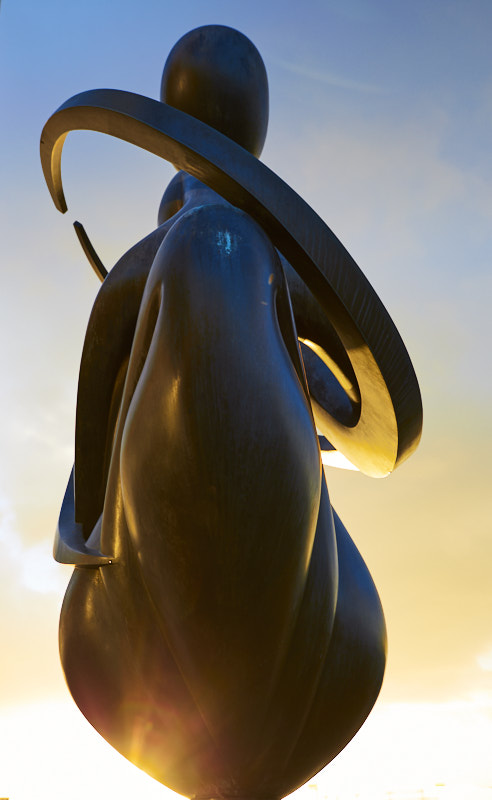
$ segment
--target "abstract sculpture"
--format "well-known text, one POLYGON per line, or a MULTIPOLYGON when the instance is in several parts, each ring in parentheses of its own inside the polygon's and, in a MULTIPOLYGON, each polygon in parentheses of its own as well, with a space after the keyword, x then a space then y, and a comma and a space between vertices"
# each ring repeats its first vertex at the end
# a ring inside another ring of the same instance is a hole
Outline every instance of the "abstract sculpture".
POLYGON ((279 798, 297 788, 337 755, 360 727, 376 700, 384 672, 386 638, 379 598, 364 563, 330 503, 319 448, 336 448, 368 475, 387 475, 416 448, 421 430, 421 398, 409 357, 387 312, 347 251, 313 211, 259 160, 268 121, 268 90, 264 64, 251 42, 234 29, 208 25, 189 33, 173 48, 164 70, 160 103, 125 91, 87 91, 66 102, 47 122, 40 143, 45 178, 58 209, 65 211, 60 168, 63 141, 71 129, 97 130, 126 140, 169 160, 180 170, 165 191, 159 212, 159 228, 125 254, 106 277, 82 228, 78 234, 103 281, 89 321, 81 363, 77 407, 75 462, 62 506, 55 544, 56 559, 76 565, 60 615, 61 660, 73 698, 92 725, 125 756, 167 786, 192 798, 279 798))

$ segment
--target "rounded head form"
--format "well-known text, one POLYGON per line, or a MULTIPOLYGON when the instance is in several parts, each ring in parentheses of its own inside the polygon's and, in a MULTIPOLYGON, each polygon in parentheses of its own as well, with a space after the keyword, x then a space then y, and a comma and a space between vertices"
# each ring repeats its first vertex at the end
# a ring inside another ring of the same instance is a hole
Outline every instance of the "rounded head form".
POLYGON ((265 67, 257 49, 247 37, 232 28, 216 25, 199 27, 186 34, 175 44, 168 57, 164 68, 161 85, 161 100, 166 103, 199 119, 227 136, 256 156, 260 155, 265 140, 268 122, 268 85, 265 67))

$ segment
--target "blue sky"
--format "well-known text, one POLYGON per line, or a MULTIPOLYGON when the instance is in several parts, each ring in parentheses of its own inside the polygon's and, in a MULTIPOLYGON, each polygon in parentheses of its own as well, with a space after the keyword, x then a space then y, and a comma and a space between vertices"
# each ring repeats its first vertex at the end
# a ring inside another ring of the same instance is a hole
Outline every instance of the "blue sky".
MULTIPOLYGON (((78 737, 78 714, 64 687, 57 656, 56 629, 59 608, 70 571, 50 562, 52 536, 73 455, 73 434, 78 366, 85 328, 98 285, 79 248, 70 223, 80 218, 107 267, 155 225, 159 199, 174 170, 150 155, 96 134, 70 134, 62 164, 69 210, 64 217, 56 211, 45 188, 39 161, 39 138, 44 122, 65 99, 82 90, 103 87, 119 88, 157 97, 164 58, 176 40, 190 28, 214 22, 234 26, 253 39, 264 59, 270 80, 270 129, 262 159, 310 203, 346 245, 380 295, 403 336, 422 386, 425 420, 422 444, 412 459, 386 480, 374 481, 357 474, 331 470, 327 475, 332 501, 368 562, 382 598, 389 629, 389 662, 381 699, 365 729, 318 781, 345 800, 357 792, 356 774, 369 799, 370 786, 396 790, 404 777, 388 770, 386 783, 371 767, 381 751, 397 766, 404 762, 397 744, 421 725, 446 742, 430 765, 416 733, 411 740, 414 764, 405 778, 411 787, 444 781, 443 798, 474 782, 476 793, 492 782, 480 741, 492 738, 492 680, 490 459, 492 382, 489 359, 492 233, 492 59, 490 53, 492 6, 483 0, 397 2, 306 0, 305 5, 273 2, 129 2, 3 1, 0 13, 2 124, 0 128, 2 279, 0 358, 3 366, 0 483, 0 637, 8 657, 0 659, 0 725, 17 731, 21 713, 42 721, 51 702, 78 737), (458 771, 459 752, 471 766, 458 771), (455 731, 454 745, 445 732, 455 731)), ((24 798, 12 756, 8 783, 0 792, 24 798)), ((47 795, 57 797, 56 777, 44 777, 47 795)), ((39 745, 24 736, 24 749, 32 756, 39 745)), ((52 749, 62 746, 55 731, 46 735, 52 749)), ((114 780, 126 769, 117 763, 114 780)))

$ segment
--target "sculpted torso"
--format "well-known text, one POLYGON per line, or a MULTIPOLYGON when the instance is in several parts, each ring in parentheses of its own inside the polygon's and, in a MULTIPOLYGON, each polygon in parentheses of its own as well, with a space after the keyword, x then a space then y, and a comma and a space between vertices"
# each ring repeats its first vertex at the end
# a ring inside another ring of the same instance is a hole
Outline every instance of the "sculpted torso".
POLYGON ((79 384, 75 481, 76 502, 92 547, 112 556, 113 563, 102 568, 76 568, 61 613, 61 655, 71 692, 87 719, 121 752, 176 791, 203 796, 244 796, 260 790, 263 797, 284 795, 315 773, 343 747, 365 718, 378 691, 384 666, 385 633, 381 608, 371 578, 341 523, 332 515, 283 272, 277 254, 258 225, 194 179, 178 174, 161 213, 183 206, 115 266, 101 288, 89 322, 79 384))

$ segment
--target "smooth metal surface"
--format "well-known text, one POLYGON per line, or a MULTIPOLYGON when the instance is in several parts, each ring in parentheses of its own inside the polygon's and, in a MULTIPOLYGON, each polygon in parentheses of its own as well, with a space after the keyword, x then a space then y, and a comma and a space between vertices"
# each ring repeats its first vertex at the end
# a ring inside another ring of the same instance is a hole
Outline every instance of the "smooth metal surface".
MULTIPOLYGON (((250 153, 211 127, 237 115, 225 132, 238 139, 243 129, 235 102, 216 113, 200 94, 207 81, 226 105, 230 86, 246 85, 246 95, 264 89, 260 56, 247 38, 222 26, 208 26, 185 36, 173 50, 163 76, 164 95, 202 117, 201 121, 175 108, 130 93, 101 90, 73 97, 50 118, 43 132, 41 152, 46 181, 60 210, 66 210, 59 167, 64 138, 71 129, 99 130, 142 146, 182 168, 166 189, 159 211, 159 227, 128 251, 104 278, 89 319, 79 375, 74 468, 65 493, 55 544, 55 558, 76 566, 64 600, 60 623, 60 654, 70 692, 87 719, 122 754, 167 786, 191 798, 273 800, 292 792, 334 758, 359 729, 377 698, 385 667, 386 631, 379 597, 364 562, 331 505, 321 461, 317 430, 369 474, 380 475, 393 469, 417 445, 421 422, 420 394, 408 355, 385 309, 345 249, 308 206, 250 153), (196 76, 196 63, 211 62, 204 84, 196 76), (191 85, 190 93, 173 92, 177 78, 191 85), (241 72, 247 62, 250 84, 241 72)), ((257 152, 264 135, 264 96, 258 112, 249 111, 247 146, 257 152)))

